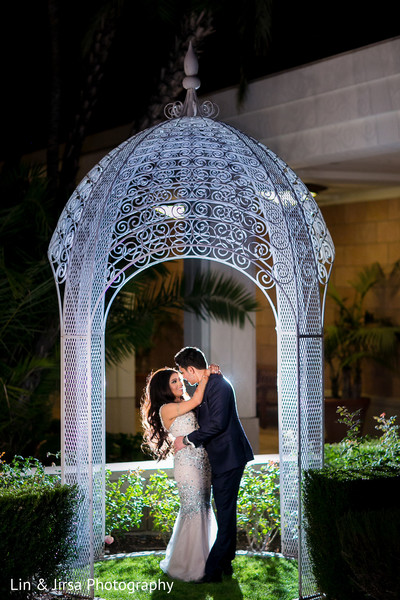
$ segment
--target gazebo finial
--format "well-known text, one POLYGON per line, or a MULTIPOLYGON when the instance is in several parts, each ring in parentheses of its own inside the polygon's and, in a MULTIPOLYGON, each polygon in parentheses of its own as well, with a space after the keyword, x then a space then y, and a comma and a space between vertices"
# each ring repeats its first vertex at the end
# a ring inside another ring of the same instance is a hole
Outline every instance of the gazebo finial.
POLYGON ((200 86, 200 80, 197 76, 198 72, 198 62, 197 57, 193 49, 192 43, 190 40, 188 50, 184 59, 184 72, 186 76, 183 81, 183 87, 187 90, 192 89, 197 90, 200 86))
POLYGON ((179 101, 172 103, 166 105, 164 112, 167 118, 171 119, 186 116, 190 117, 199 116, 216 118, 219 111, 218 107, 210 101, 206 101, 200 105, 196 91, 200 86, 200 80, 197 76, 198 72, 198 62, 197 57, 193 49, 192 43, 190 40, 188 49, 184 59, 184 71, 185 75, 182 84, 186 92, 186 97, 184 103, 179 101))

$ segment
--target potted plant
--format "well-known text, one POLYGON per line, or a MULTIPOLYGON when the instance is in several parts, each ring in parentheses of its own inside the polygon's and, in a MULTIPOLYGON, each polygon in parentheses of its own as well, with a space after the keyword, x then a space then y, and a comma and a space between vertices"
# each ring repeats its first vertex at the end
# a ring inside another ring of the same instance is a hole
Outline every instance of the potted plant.
MULTIPOLYGON (((329 365, 332 398, 325 398, 325 425, 327 441, 332 442, 339 441, 344 437, 345 427, 337 422, 336 410, 338 405, 347 407, 350 412, 361 409, 360 418, 364 417, 371 400, 362 396, 362 370, 367 359, 371 359, 387 367, 394 366, 397 354, 398 342, 400 338, 400 327, 393 324, 389 317, 377 317, 364 308, 365 298, 371 289, 385 282, 386 277, 379 263, 375 263, 362 269, 350 284, 354 291, 353 298, 342 297, 334 286, 330 285, 328 294, 339 309, 334 323, 325 328, 325 361, 329 365)), ((395 265, 389 277, 389 282, 397 288, 400 268, 400 260, 395 265)))

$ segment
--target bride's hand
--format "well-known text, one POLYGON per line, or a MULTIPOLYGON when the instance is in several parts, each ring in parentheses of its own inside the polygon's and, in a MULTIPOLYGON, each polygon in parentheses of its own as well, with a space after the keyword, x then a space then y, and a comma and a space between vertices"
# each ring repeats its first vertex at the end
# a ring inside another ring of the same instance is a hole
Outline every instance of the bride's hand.
POLYGON ((209 377, 211 373, 210 369, 208 368, 209 369, 205 369, 205 370, 202 377, 204 380, 208 380, 209 377))
POLYGON ((220 368, 219 365, 215 364, 210 364, 208 369, 206 370, 210 373, 208 374, 221 374, 220 368))

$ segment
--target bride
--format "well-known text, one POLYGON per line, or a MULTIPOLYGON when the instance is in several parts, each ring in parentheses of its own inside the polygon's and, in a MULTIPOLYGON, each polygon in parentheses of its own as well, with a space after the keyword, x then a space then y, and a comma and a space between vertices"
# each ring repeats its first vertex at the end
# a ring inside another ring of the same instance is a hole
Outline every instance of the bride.
MULTIPOLYGON (((215 540, 217 527, 214 513, 211 506, 211 470, 206 450, 201 447, 196 448, 189 445, 174 456, 174 477, 177 482, 180 500, 180 508, 166 552, 166 558, 160 562, 161 569, 172 578, 187 581, 197 581, 203 577, 205 565, 209 552, 215 540)), ((185 389, 182 375, 175 369, 165 368, 157 371, 149 376, 141 406, 141 412, 145 443, 158 460, 166 458, 172 451, 174 438, 188 434, 199 427, 193 410, 201 404, 210 373, 219 373, 218 366, 212 365, 205 372, 192 398, 189 397, 185 389)))

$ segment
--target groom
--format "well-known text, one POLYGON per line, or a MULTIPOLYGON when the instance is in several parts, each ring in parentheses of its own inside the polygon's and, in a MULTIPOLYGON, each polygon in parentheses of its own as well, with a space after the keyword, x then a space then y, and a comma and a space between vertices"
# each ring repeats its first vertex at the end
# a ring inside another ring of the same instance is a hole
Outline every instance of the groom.
MULTIPOLYGON (((175 452, 189 445, 196 447, 202 445, 207 450, 212 470, 212 479, 213 495, 217 511, 218 532, 217 537, 208 557, 205 568, 205 575, 201 582, 222 581, 222 574, 232 575, 231 561, 235 558, 236 544, 236 505, 240 482, 246 463, 254 458, 252 450, 238 417, 234 390, 230 382, 220 375, 211 374, 205 390, 203 401, 197 409, 197 417, 199 428, 186 436, 177 437, 175 441, 175 452)), ((196 347, 185 347, 175 355, 175 361, 185 380, 191 385, 195 385, 200 381, 207 366, 207 362, 203 353, 196 347)))

